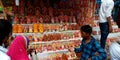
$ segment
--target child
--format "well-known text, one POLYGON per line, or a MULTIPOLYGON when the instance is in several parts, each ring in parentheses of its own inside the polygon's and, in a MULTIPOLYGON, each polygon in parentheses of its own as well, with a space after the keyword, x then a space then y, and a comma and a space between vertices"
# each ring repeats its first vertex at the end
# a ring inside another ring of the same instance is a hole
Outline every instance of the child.
POLYGON ((81 30, 81 35, 83 38, 82 43, 80 47, 81 48, 70 48, 69 51, 77 53, 82 53, 80 60, 105 60, 107 56, 106 52, 105 51, 100 45, 98 42, 99 41, 95 41, 97 40, 95 39, 91 36, 92 34, 92 27, 88 26, 90 25, 84 25, 86 26, 82 26, 80 30, 81 30), (97 55, 95 54, 98 53, 97 55))

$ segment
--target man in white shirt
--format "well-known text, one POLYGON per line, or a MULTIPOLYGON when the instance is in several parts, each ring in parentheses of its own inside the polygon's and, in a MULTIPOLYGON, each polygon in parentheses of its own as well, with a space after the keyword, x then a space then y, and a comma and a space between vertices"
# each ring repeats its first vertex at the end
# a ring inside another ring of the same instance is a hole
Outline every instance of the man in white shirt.
POLYGON ((10 60, 10 57, 5 53, 7 53, 7 49, 4 47, 6 47, 10 44, 8 44, 10 39, 11 39, 12 31, 12 25, 8 20, 0 19, 0 60, 10 60))
POLYGON ((114 5, 114 1, 112 0, 100 0, 103 2, 101 4, 99 13, 100 23, 101 36, 100 43, 102 48, 105 48, 106 42, 107 37, 110 32, 112 32, 112 27, 111 20, 111 16, 114 5))

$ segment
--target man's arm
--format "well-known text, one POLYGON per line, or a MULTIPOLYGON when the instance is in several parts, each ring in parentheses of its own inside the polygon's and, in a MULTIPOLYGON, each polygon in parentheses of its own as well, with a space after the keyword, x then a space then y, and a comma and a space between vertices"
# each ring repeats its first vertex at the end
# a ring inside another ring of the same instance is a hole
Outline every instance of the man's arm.
POLYGON ((111 17, 107 17, 107 19, 109 26, 109 32, 111 33, 113 31, 111 21, 111 17))
POLYGON ((95 60, 105 60, 107 57, 107 55, 105 51, 100 45, 98 42, 95 42, 95 48, 96 52, 100 53, 96 56, 94 56, 90 59, 95 60))
POLYGON ((106 9, 107 8, 105 13, 106 15, 107 21, 109 25, 109 32, 112 32, 112 28, 111 19, 111 15, 114 5, 114 3, 109 3, 106 5, 106 9))

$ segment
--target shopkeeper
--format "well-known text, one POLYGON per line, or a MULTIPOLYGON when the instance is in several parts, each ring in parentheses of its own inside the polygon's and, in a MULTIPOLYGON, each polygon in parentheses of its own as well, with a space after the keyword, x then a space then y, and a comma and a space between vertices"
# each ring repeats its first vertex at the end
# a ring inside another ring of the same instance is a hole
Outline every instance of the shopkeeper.
POLYGON ((0 19, 0 60, 10 60, 10 57, 6 54, 7 50, 5 47, 6 47, 10 44, 6 44, 9 43, 10 38, 11 40, 12 30, 12 25, 8 20, 0 19))
POLYGON ((100 43, 102 48, 105 48, 106 42, 106 41, 108 34, 112 32, 112 27, 111 20, 111 16, 114 5, 114 1, 112 0, 101 0, 102 3, 101 4, 99 12, 100 24, 99 23, 100 27, 101 35, 100 43))

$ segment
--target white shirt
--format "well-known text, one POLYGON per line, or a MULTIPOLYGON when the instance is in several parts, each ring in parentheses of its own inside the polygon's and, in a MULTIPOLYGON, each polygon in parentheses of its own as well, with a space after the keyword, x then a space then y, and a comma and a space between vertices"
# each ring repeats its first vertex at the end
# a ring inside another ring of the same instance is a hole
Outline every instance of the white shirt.
POLYGON ((118 43, 114 42, 110 45, 109 49, 111 58, 111 60, 120 60, 120 45, 118 43))
POLYGON ((114 5, 114 1, 112 0, 102 0, 102 2, 100 8, 99 14, 100 22, 101 23, 107 22, 107 17, 111 17, 111 15, 114 5))
POLYGON ((1 46, 0 47, 0 60, 10 60, 10 57, 5 53, 7 53, 7 49, 6 49, 1 46))

